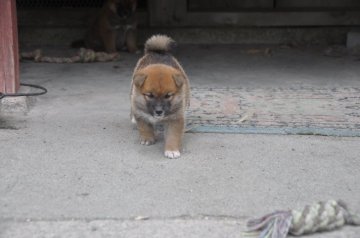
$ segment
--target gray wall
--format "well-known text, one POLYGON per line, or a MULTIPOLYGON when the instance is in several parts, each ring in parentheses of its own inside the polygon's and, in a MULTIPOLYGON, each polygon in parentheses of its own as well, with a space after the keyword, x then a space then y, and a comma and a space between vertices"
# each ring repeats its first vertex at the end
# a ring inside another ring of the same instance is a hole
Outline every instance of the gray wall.
MULTIPOLYGON (((307 44, 337 44, 345 42, 346 32, 360 29, 360 0, 170 0, 148 0, 148 9, 139 11, 139 44, 150 35, 159 32, 174 35, 180 42, 189 43, 229 43, 233 44, 240 43, 254 43, 259 44, 263 43, 280 44, 294 43, 307 44)), ((20 41, 22 45, 69 45, 71 41, 81 38, 98 9, 90 8, 61 8, 45 9, 34 8, 30 9, 19 9, 18 18, 20 33, 20 41)))

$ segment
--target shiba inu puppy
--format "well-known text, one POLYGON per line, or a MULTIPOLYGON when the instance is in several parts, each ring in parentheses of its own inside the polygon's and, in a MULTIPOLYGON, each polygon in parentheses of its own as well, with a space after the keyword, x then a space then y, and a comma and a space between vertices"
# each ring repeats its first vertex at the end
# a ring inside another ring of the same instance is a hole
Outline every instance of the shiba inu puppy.
POLYGON ((85 37, 83 41, 76 41, 72 43, 72 47, 84 47, 99 51, 105 51, 109 53, 113 53, 119 50, 125 49, 132 53, 138 51, 136 34, 137 28, 136 10, 137 4, 137 0, 106 0, 90 29, 86 33, 85 37))
POLYGON ((136 123, 140 134, 140 142, 144 145, 150 145, 155 143, 155 139, 154 126, 159 123, 163 124, 165 128, 165 156, 169 158, 178 158, 180 155, 181 144, 184 131, 185 117, 185 108, 189 105, 190 93, 189 81, 183 69, 176 59, 172 56, 171 50, 176 43, 170 38, 163 35, 155 35, 148 39, 145 44, 145 54, 138 62, 134 71, 131 88, 131 109, 132 121, 136 123))

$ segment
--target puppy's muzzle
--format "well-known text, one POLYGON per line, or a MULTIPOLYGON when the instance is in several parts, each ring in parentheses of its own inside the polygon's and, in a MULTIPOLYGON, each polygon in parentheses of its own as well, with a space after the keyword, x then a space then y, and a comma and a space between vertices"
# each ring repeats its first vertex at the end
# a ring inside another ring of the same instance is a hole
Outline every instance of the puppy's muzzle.
POLYGON ((166 116, 169 106, 161 100, 160 100, 152 99, 154 100, 149 100, 147 101, 147 105, 148 113, 152 115, 154 117, 160 119, 166 116))
POLYGON ((160 110, 156 110, 155 113, 156 116, 163 116, 164 112, 165 111, 160 110))

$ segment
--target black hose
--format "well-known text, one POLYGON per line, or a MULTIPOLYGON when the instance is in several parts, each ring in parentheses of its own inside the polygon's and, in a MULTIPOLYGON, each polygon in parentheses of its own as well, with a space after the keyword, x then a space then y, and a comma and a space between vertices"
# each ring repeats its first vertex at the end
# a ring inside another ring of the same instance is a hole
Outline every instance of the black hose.
POLYGON ((39 89, 43 91, 31 93, 21 93, 5 94, 0 92, 0 100, 5 97, 11 97, 28 96, 37 96, 42 95, 47 93, 47 89, 41 86, 37 85, 30 84, 24 83, 20 83, 21 86, 24 86, 39 89))

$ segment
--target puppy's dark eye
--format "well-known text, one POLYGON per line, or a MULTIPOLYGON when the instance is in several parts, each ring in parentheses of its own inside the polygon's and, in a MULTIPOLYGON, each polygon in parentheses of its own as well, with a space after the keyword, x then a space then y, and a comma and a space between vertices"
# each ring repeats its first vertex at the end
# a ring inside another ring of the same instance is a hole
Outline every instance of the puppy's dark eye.
POLYGON ((154 96, 152 93, 146 93, 148 94, 144 94, 147 98, 151 99, 155 97, 154 96))
POLYGON ((170 99, 172 96, 173 95, 169 93, 165 95, 164 98, 166 99, 170 99))

